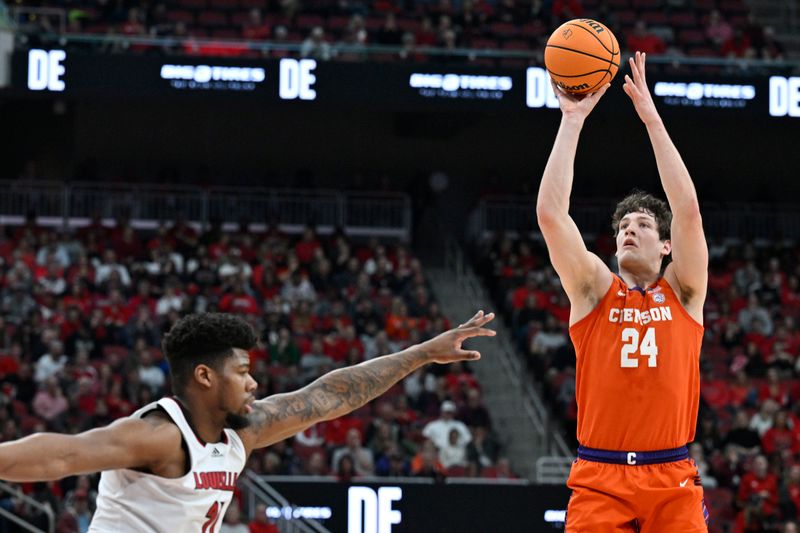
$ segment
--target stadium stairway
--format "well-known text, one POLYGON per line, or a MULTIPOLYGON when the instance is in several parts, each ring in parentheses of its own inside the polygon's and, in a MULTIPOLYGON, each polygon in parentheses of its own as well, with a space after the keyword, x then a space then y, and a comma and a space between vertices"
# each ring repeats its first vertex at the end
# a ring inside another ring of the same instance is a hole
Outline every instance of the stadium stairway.
MULTIPOLYGON (((491 413, 495 431, 504 447, 504 452, 518 475, 532 480, 536 479, 536 460, 543 456, 561 455, 562 447, 548 425, 548 415, 541 400, 528 380, 512 345, 510 332, 503 323, 502 317, 498 317, 490 326, 498 332, 496 338, 483 338, 471 342, 468 346, 481 351, 482 359, 470 367, 481 383, 485 403, 491 413)), ((463 257, 454 244, 448 247, 446 266, 425 265, 425 270, 444 313, 454 321, 467 320, 475 310, 492 311, 492 305, 488 294, 469 267, 463 265, 463 257)))

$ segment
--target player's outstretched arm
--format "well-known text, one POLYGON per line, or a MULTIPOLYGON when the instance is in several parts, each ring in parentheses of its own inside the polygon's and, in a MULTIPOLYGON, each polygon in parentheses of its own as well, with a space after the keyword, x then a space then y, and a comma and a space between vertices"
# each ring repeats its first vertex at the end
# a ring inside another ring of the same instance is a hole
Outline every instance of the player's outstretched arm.
POLYGON ((562 112, 562 120, 540 184, 537 200, 537 220, 546 242, 552 263, 572 304, 571 322, 588 313, 594 305, 598 294, 606 290, 611 281, 611 273, 598 257, 587 250, 580 232, 569 214, 569 202, 573 181, 574 163, 579 137, 584 121, 608 88, 608 84, 595 93, 582 97, 568 94, 553 84, 562 112))
POLYGON ((673 215, 671 230, 672 262, 666 273, 668 280, 677 282, 683 304, 691 312, 699 305, 701 313, 707 285, 708 253, 696 191, 689 173, 677 149, 668 134, 654 103, 646 82, 645 67, 646 55, 638 52, 629 60, 633 76, 626 75, 623 89, 630 98, 640 118, 646 126, 653 148, 661 181, 673 215))
POLYGON ((69 476, 122 468, 150 468, 167 457, 165 450, 180 450, 181 436, 177 426, 158 417, 152 416, 144 419, 121 419, 104 428, 95 429, 75 435, 67 435, 52 433, 38 433, 16 441, 0 444, 0 479, 15 482, 44 481, 60 479, 69 476))
POLYGON ((297 433, 318 422, 337 418, 357 409, 383 393, 400 380, 421 366, 431 363, 449 363, 461 360, 478 360, 480 353, 462 349, 461 345, 467 339, 478 336, 493 336, 495 331, 482 327, 495 318, 493 313, 485 314, 480 310, 470 321, 424 342, 397 353, 383 356, 353 366, 332 371, 303 388, 293 392, 275 395, 256 402, 251 415, 251 425, 239 432, 248 450, 270 445, 297 433))

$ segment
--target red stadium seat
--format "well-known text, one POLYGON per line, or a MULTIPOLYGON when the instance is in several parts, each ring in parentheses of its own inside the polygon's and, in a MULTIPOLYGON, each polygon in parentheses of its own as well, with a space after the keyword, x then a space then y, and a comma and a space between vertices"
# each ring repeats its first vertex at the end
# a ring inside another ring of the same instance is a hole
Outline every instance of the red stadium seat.
POLYGON ((305 14, 307 15, 299 15, 296 20, 296 27, 302 30, 310 30, 316 27, 325 27, 325 20, 321 16, 315 15, 305 14))
POLYGON ((208 10, 200 13, 197 18, 197 24, 210 28, 214 28, 226 26, 228 23, 227 16, 223 13, 208 10))
POLYGON ((493 35, 500 37, 510 37, 515 36, 519 34, 520 30, 517 26, 511 23, 503 22, 494 22, 489 25, 489 32, 493 35))
POLYGON ((684 28, 694 28, 698 26, 698 21, 696 15, 692 12, 687 11, 674 13, 669 17, 670 25, 677 29, 684 28))
POLYGON ((404 31, 408 31, 414 33, 418 32, 421 27, 421 23, 419 20, 408 18, 399 18, 396 20, 398 28, 404 31))
POLYGON ((532 49, 528 41, 520 40, 510 40, 503 43, 502 48, 508 50, 518 50, 527 51, 532 49))
POLYGON ((641 14, 640 18, 645 21, 648 26, 666 26, 669 24, 669 20, 667 14, 662 11, 655 10, 657 11, 648 11, 641 14))
POLYGON ((350 19, 349 17, 339 16, 332 16, 327 21, 326 28, 331 31, 337 32, 343 30, 348 26, 350 19))
POLYGON ((249 19, 249 12, 245 11, 241 11, 231 14, 230 19, 230 23, 234 25, 241 26, 245 24, 249 19))
POLYGON ((109 28, 109 24, 104 22, 99 22, 97 23, 87 24, 83 29, 86 33, 95 34, 107 33, 109 28))
POLYGON ((185 10, 171 10, 166 12, 166 17, 168 21, 176 23, 184 23, 190 25, 194 23, 194 15, 191 11, 185 10))
POLYGON ((522 35, 529 37, 539 37, 544 35, 547 33, 547 29, 543 23, 538 20, 526 23, 522 26, 521 31, 522 35))
POLYGON ((382 17, 367 17, 364 22, 365 28, 369 31, 376 31, 383 27, 385 23, 385 19, 382 17))
POLYGON ((241 34, 238 30, 230 29, 215 29, 211 31, 211 37, 217 39, 229 39, 233 40, 237 39, 241 39, 241 34))
POLYGON ((688 48, 688 55, 691 57, 715 57, 719 55, 715 49, 703 46, 694 47, 688 48))
MULTIPOLYGON (((678 32, 677 37, 678 42, 686 46, 698 46, 707 44, 705 33, 702 30, 686 29, 678 32)), ((714 51, 711 55, 715 55, 714 51)))
POLYGON ((498 42, 494 40, 490 39, 476 39, 471 42, 471 47, 478 49, 498 49, 498 42))
POLYGON ((638 16, 636 12, 630 9, 623 9, 616 13, 617 19, 622 26, 633 26, 638 18, 638 16))
POLYGON ((463 466, 457 465, 453 465, 446 469, 445 474, 448 477, 465 477, 467 473, 466 468, 463 466))

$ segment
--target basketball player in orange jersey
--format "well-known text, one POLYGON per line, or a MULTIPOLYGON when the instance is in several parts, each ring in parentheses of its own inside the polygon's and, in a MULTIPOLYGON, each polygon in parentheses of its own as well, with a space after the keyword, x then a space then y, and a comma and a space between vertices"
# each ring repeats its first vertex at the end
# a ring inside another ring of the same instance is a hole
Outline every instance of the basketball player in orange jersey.
POLYGON ((494 331, 482 327, 495 317, 479 311, 471 320, 432 339, 398 352, 328 373, 302 389, 257 400, 253 397, 258 385, 250 375, 249 351, 257 341, 250 324, 235 316, 219 314, 191 315, 180 320, 165 337, 164 348, 171 367, 174 396, 159 400, 106 427, 75 435, 43 433, 0 445, 0 479, 19 482, 53 480, 73 475, 102 471, 95 515, 89 529, 89 533, 218 533, 240 474, 251 452, 291 436, 320 421, 331 420, 359 408, 422 365, 479 359, 479 352, 461 349, 462 342, 470 337, 494 335, 494 331))
POLYGON ((576 350, 577 435, 580 446, 567 483, 573 491, 567 508, 566 532, 601 532, 682 533, 707 531, 707 519, 698 472, 685 446, 694 439, 699 397, 699 358, 703 329, 703 306, 706 293, 708 252, 693 182, 657 111, 645 81, 645 55, 637 52, 630 62, 633 77, 625 75, 624 88, 649 135, 668 205, 648 194, 636 192, 619 202, 613 217, 619 274, 613 274, 601 259, 587 250, 579 231, 568 212, 576 150, 583 123, 609 86, 580 99, 555 88, 562 112, 560 128, 542 178, 537 203, 537 217, 553 263, 571 303, 570 334, 576 350), (673 260, 664 267, 668 255, 673 260))

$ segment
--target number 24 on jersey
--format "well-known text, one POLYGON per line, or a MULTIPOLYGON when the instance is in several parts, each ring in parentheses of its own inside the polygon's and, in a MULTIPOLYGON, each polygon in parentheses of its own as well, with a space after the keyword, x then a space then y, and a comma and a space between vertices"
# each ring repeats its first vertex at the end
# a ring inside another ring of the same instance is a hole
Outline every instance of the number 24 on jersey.
POLYGON ((646 329, 644 335, 640 337, 640 331, 634 328, 625 328, 622 332, 622 340, 625 344, 621 347, 621 355, 620 364, 622 368, 635 368, 639 367, 639 357, 648 356, 647 367, 657 367, 657 362, 658 348, 656 342, 655 329, 651 327, 646 329))

